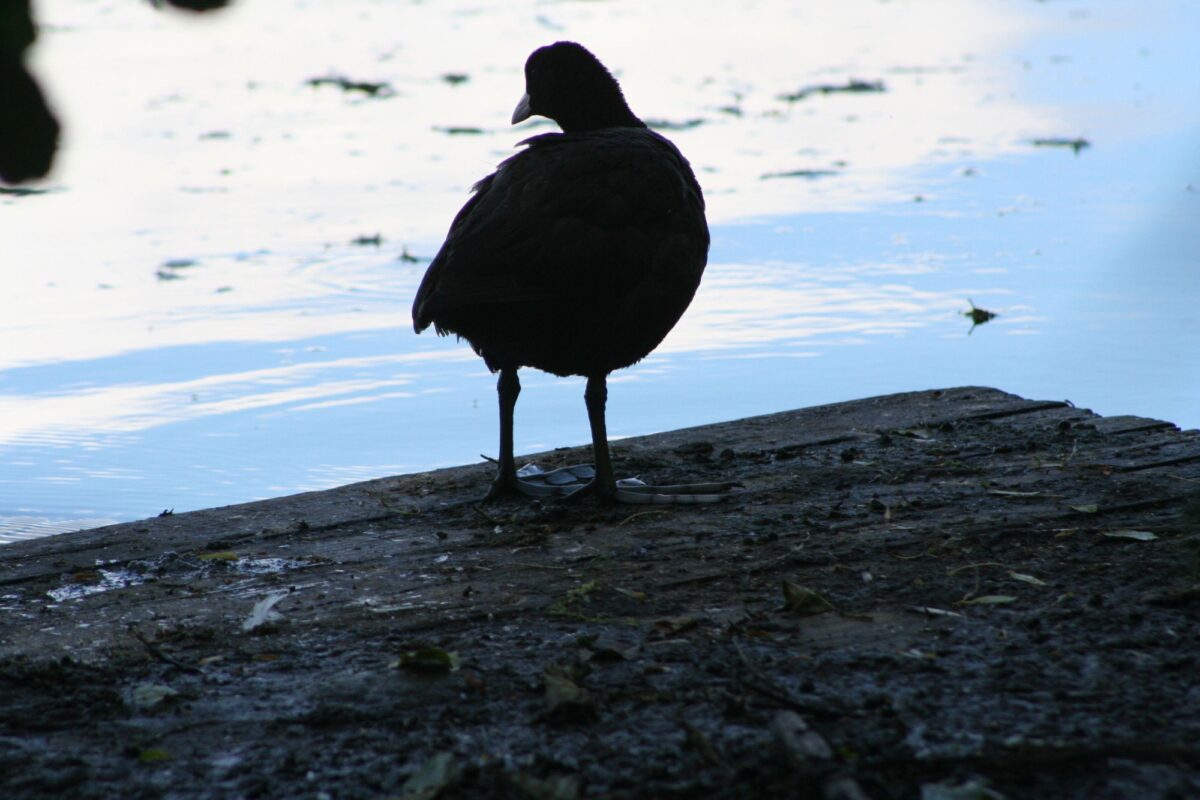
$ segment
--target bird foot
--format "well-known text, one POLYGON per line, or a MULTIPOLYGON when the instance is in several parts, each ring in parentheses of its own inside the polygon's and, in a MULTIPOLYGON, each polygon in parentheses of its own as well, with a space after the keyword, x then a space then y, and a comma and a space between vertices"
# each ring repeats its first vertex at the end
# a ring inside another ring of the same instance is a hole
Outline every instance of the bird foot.
POLYGON ((537 464, 528 464, 508 476, 500 475, 495 479, 484 500, 491 501, 507 495, 517 494, 537 498, 544 498, 568 496, 577 492, 594 478, 594 468, 590 465, 577 465, 544 472, 537 464))
POLYGON ((714 503, 726 499, 739 484, 732 482, 717 482, 693 484, 649 485, 637 478, 617 479, 614 489, 607 491, 597 482, 594 466, 586 464, 576 465, 545 471, 540 466, 530 463, 518 470, 510 486, 521 493, 536 497, 569 497, 577 499, 589 494, 598 494, 620 503, 665 505, 714 503))

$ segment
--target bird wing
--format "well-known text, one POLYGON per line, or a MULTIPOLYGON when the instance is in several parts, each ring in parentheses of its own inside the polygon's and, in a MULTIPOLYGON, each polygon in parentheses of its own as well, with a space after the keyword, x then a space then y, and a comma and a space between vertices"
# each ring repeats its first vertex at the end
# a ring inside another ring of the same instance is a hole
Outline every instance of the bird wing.
POLYGON ((537 301, 561 301, 597 295, 626 296, 652 277, 660 248, 672 246, 672 236, 703 236, 703 252, 707 251, 708 233, 703 221, 703 197, 685 160, 668 140, 645 129, 621 128, 577 134, 544 134, 525 141, 527 149, 510 158, 475 186, 475 194, 456 216, 443 246, 431 264, 418 291, 413 308, 414 326, 418 332, 437 320, 440 311, 470 306, 537 301))

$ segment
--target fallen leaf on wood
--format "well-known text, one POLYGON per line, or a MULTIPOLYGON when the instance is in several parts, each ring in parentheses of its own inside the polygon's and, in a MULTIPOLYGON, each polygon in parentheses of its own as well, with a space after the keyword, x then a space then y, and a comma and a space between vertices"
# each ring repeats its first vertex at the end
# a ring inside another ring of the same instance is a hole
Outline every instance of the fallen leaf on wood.
POLYGON ((800 616, 811 616, 834 610, 833 605, 816 591, 785 580, 781 583, 784 597, 784 610, 792 614, 800 616))
POLYGON ((1119 538, 1130 539, 1140 541, 1152 541, 1158 539, 1157 535, 1149 531, 1133 530, 1118 530, 1114 531, 1105 531, 1102 535, 1112 538, 1119 538))
POLYGON ((589 718, 594 715, 594 703, 589 692, 555 669, 549 667, 543 676, 543 682, 547 707, 546 712, 550 716, 577 718, 589 718))
POLYGON ((135 708, 146 710, 156 707, 177 696, 179 692, 163 684, 144 683, 137 686, 132 690, 131 697, 132 703, 135 708))
POLYGON ((414 773, 406 781, 401 788, 401 800, 432 800, 457 781, 461 770, 451 753, 447 752, 440 752, 431 757, 414 773))
POLYGON ((170 760, 172 757, 169 752, 161 748, 149 748, 141 750, 138 756, 139 761, 143 763, 155 763, 170 760))
POLYGON ((1010 571, 1009 576, 1014 579, 1037 586, 1047 586, 1046 582, 1031 575, 1010 571))
POLYGON ((960 601, 962 605, 996 605, 1012 603, 1018 599, 1014 596, 1008 595, 983 595, 978 597, 967 600, 960 601))
POLYGON ((942 616, 963 617, 964 615, 958 612, 933 607, 923 606, 912 606, 911 610, 919 613, 937 616, 942 616))
POLYGON ((443 673, 456 671, 459 667, 459 658, 457 654, 434 646, 423 646, 402 654, 397 661, 393 662, 394 666, 414 672, 433 673, 443 673))
POLYGON ((715 748, 708 737, 698 728, 692 724, 685 721, 683 725, 686 735, 686 742, 689 748, 695 752, 708 764, 715 765, 720 763, 720 758, 715 748))
POLYGON ((654 622, 654 626, 657 631, 664 635, 671 635, 683 632, 694 628, 698 626, 700 619, 690 616, 678 616, 672 617, 662 618, 654 622))
POLYGON ((523 773, 515 773, 510 779, 514 786, 520 790, 523 796, 529 800, 578 800, 581 796, 581 782, 578 775, 558 775, 540 778, 523 773))
POLYGON ((777 713, 772 721, 771 727, 779 746, 789 758, 800 765, 812 760, 827 761, 834 756, 829 745, 820 735, 811 729, 800 715, 793 711, 785 710, 777 713))
POLYGON ((920 800, 1004 800, 1005 796, 989 788, 981 781, 976 778, 957 785, 952 785, 948 783, 932 783, 922 784, 920 800))

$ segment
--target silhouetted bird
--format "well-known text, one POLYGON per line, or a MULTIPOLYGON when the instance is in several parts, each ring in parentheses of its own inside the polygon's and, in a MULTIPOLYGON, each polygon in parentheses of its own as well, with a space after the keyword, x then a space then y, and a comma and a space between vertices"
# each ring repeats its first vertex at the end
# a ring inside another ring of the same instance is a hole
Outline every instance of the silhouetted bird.
POLYGON ((516 490, 533 496, 587 491, 630 502, 693 502, 714 499, 728 484, 652 487, 636 481, 614 481, 605 429, 606 375, 643 359, 663 340, 691 302, 705 267, 709 242, 702 192, 686 160, 669 140, 650 130, 629 108, 616 80, 593 54, 574 42, 560 42, 535 50, 525 65, 526 91, 512 115, 513 125, 537 114, 555 120, 564 132, 538 135, 519 143, 527 146, 474 186, 474 194, 458 214, 419 288, 413 306, 414 329, 419 333, 432 324, 439 334, 453 333, 468 341, 493 372, 499 372, 500 434, 499 470, 487 499, 516 490), (596 468, 568 468, 527 480, 516 471, 513 455, 513 411, 520 389, 517 371, 526 365, 559 375, 587 377, 586 398, 596 468), (576 479, 592 478, 582 489, 576 479))

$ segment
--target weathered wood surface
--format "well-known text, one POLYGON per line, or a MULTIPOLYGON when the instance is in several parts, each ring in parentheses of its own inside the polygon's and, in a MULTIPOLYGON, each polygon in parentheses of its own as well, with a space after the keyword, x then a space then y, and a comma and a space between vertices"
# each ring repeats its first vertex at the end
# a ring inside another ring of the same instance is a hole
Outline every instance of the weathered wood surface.
MULTIPOLYGON (((1200 433, 1137 417, 1102 418, 1062 403, 1029 401, 991 389, 962 388, 867 399, 621 441, 614 446, 618 469, 661 483, 736 477, 746 490, 718 507, 645 508, 520 501, 478 506, 492 473, 488 464, 392 478, 264 502, 165 517, 0 547, 0 797, 382 797, 417 793, 422 776, 445 796, 915 797, 929 784, 990 786, 1010 797, 1200 797, 1200 521, 1200 433), (274 593, 280 618, 245 632, 254 605, 274 593), (450 652, 457 668, 439 672, 437 661, 450 652)), ((544 467, 579 462, 587 455, 579 448, 544 455, 544 467)))

